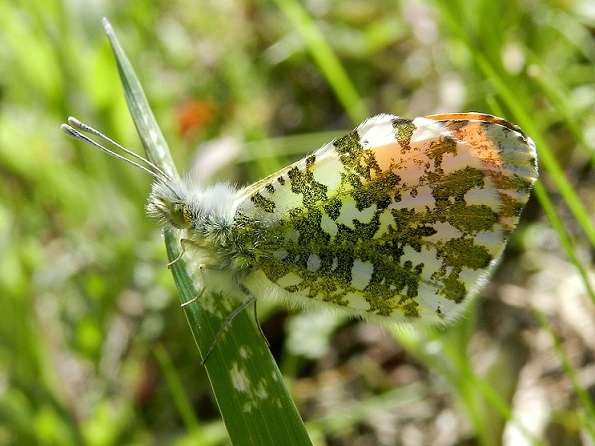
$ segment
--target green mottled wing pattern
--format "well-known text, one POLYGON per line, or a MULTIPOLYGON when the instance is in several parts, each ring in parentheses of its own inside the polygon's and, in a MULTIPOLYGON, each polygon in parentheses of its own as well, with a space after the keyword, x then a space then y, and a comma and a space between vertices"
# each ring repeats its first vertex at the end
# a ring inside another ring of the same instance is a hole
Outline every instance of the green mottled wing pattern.
POLYGON ((237 251, 244 253, 250 266, 243 279, 244 285, 256 295, 273 294, 291 305, 307 307, 311 304, 322 305, 375 321, 390 322, 416 319, 426 323, 441 323, 455 318, 469 297, 483 284, 502 253, 508 237, 517 225, 521 211, 537 178, 537 163, 534 143, 519 128, 499 118, 477 113, 462 113, 431 116, 409 120, 392 115, 379 115, 366 121, 349 134, 325 145, 311 155, 239 193, 232 235, 237 251))

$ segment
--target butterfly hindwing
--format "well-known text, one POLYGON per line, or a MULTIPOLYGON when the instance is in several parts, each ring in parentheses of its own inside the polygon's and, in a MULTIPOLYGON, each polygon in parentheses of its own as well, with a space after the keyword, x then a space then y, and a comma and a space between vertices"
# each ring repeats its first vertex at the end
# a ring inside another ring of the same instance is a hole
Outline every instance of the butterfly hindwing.
POLYGON ((499 118, 478 113, 437 115, 408 120, 392 115, 379 115, 369 119, 345 136, 325 145, 314 153, 239 193, 234 229, 236 241, 252 253, 251 271, 245 278, 246 286, 274 293, 290 304, 306 306, 310 303, 318 303, 369 319, 388 322, 415 319, 430 323, 442 322, 456 317, 465 301, 485 280, 504 249, 509 234, 515 228, 537 174, 534 143, 516 127, 499 118))

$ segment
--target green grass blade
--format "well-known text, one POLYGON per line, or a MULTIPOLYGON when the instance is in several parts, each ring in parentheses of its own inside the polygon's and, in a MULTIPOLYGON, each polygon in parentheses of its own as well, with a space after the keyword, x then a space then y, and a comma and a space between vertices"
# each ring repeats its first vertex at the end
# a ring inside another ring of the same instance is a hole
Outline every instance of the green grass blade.
MULTIPOLYGON (((249 311, 242 311, 226 328, 205 365, 215 397, 233 445, 307 445, 311 444, 303 423, 289 394, 276 364, 249 311)), ((116 57, 126 98, 132 116, 149 158, 164 171, 172 174, 176 172, 168 148, 149 107, 139 82, 109 23, 105 20, 105 28, 116 57)), ((192 332, 202 358, 207 353, 218 331, 237 304, 228 296, 201 293, 200 298, 184 308, 192 332)), ((172 271, 182 302, 191 301, 199 295, 192 272, 188 269, 185 261, 181 259, 172 265, 172 271)), ((180 239, 169 232, 165 232, 165 242, 169 260, 173 261, 180 253, 180 239)), ((198 355, 194 360, 197 367, 201 367, 198 355)))
POLYGON ((166 141, 152 113, 147 99, 130 63, 118 41, 109 21, 104 17, 103 25, 116 59, 117 66, 127 104, 148 158, 152 162, 159 167, 172 178, 179 178, 166 141))
POLYGON ((186 397, 184 393, 182 384, 179 378, 168 354, 166 350, 162 345, 158 345, 154 350, 155 357, 159 364, 169 388, 175 404, 186 428, 190 431, 198 431, 200 427, 199 422, 192 409, 190 401, 186 397))
POLYGON ((358 124, 369 115, 363 102, 338 58, 300 2, 293 0, 276 0, 275 2, 298 31, 304 40, 315 62, 322 72, 354 124, 358 124))
POLYGON ((560 216, 556 212, 553 203, 540 183, 537 183, 534 188, 534 192, 538 198, 542 206, 543 211, 547 216, 550 223, 560 239, 560 243, 569 259, 576 267, 583 282, 586 291, 593 303, 595 303, 595 291, 589 277, 589 273, 586 267, 582 263, 578 256, 574 243, 560 216))
POLYGON ((565 373, 572 385, 582 407, 583 415, 584 427, 589 436, 592 445, 595 441, 595 404, 591 396, 588 391, 582 383, 575 368, 566 354, 564 350, 561 342, 550 323, 542 311, 534 307, 533 311, 542 328, 548 333, 551 338, 555 350, 561 360, 565 373))

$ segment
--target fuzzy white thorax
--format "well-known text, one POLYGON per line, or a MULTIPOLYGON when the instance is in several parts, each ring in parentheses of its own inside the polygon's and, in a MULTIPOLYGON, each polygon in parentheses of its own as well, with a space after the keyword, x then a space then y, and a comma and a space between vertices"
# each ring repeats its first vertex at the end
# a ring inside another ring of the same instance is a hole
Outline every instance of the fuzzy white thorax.
POLYGON ((147 210, 148 216, 158 219, 164 228, 186 229, 195 235, 201 237, 218 236, 221 232, 230 227, 233 222, 236 209, 237 190, 229 184, 219 183, 203 189, 196 180, 186 176, 182 181, 172 181, 168 179, 159 180, 154 183, 148 200, 147 210))

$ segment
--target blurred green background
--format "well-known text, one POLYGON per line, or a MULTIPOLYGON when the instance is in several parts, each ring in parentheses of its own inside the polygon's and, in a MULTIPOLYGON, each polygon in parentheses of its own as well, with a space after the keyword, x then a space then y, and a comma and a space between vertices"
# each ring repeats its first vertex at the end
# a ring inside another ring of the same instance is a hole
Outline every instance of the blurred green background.
POLYGON ((367 116, 384 111, 408 117, 455 111, 479 111, 496 114, 520 125, 538 144, 542 179, 494 277, 462 323, 445 330, 395 330, 394 334, 369 324, 310 313, 295 314, 263 304, 260 309, 262 325, 315 445, 566 445, 595 444, 595 317, 593 292, 595 89, 595 4, 591 1, 400 0, 254 1, 249 0, 133 2, 0 1, 0 445, 228 444, 226 435, 171 279, 158 227, 143 215, 151 177, 64 136, 58 126, 71 114, 95 126, 129 148, 142 151, 122 95, 112 54, 99 19, 108 16, 140 79, 181 170, 197 171, 207 181, 228 181, 242 185, 257 180, 351 129, 367 116))

